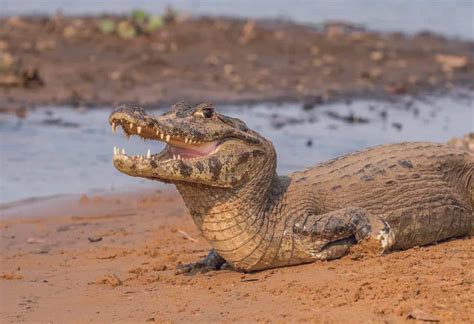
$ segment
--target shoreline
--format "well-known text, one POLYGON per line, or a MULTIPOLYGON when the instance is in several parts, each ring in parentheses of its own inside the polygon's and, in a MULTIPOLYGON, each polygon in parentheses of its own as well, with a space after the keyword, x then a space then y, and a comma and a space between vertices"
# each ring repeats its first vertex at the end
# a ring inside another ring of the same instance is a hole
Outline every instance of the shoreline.
POLYGON ((298 102, 318 104, 351 98, 381 98, 388 100, 403 95, 415 95, 449 91, 458 85, 474 90, 474 42, 449 39, 433 34, 425 33, 409 36, 398 33, 381 33, 344 23, 328 23, 319 28, 285 21, 247 20, 243 19, 206 17, 182 19, 175 16, 152 32, 143 32, 126 16, 86 17, 53 16, 49 17, 23 17, 1 18, 0 52, 6 73, 0 79, 0 111, 16 111, 40 105, 103 106, 132 101, 154 108, 185 100, 195 103, 210 101, 220 104, 236 104, 267 102, 298 102), (101 31, 105 20, 116 26, 122 23, 131 34, 101 31))

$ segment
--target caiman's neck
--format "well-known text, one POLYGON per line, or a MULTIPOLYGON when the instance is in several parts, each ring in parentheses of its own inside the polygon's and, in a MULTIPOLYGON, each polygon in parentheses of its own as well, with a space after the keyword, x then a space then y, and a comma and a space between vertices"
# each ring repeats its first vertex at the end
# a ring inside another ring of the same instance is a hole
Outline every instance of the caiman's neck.
POLYGON ((249 174, 248 182, 238 187, 230 188, 219 188, 202 185, 180 183, 176 185, 192 215, 196 224, 204 236, 208 240, 219 255, 232 265, 245 269, 257 268, 269 262, 264 256, 265 252, 272 240, 268 237, 273 231, 272 227, 279 222, 280 213, 278 211, 282 205, 289 182, 287 177, 278 177, 276 173, 276 153, 262 163, 249 174))
POLYGON ((229 188, 219 188, 202 185, 180 183, 176 185, 192 215, 196 224, 204 236, 211 244, 218 254, 230 264, 242 269, 266 268, 273 258, 273 255, 264 255, 273 241, 272 236, 275 226, 279 223, 282 214, 280 210, 284 203, 289 182, 287 177, 278 177, 276 173, 276 154, 273 154, 250 172, 247 182, 239 187, 229 188))
POLYGON ((270 196, 274 194, 275 188, 279 188, 278 184, 279 179, 276 173, 276 157, 269 157, 259 168, 249 173, 248 182, 239 186, 232 188, 221 188, 198 184, 181 182, 175 184, 191 214, 196 224, 201 230, 205 231, 208 226, 203 227, 203 223, 212 223, 217 221, 232 220, 234 222, 248 215, 259 215, 270 206, 267 205, 271 202, 270 196))

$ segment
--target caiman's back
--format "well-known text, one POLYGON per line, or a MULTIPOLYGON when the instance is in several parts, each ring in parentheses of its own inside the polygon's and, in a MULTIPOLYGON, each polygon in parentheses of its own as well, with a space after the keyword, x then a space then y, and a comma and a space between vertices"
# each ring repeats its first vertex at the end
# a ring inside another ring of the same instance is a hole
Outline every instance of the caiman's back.
POLYGON ((402 249, 417 245, 423 245, 449 238, 468 234, 471 230, 474 220, 473 212, 474 208, 474 155, 445 145, 419 142, 420 143, 405 143, 381 146, 358 152, 314 166, 304 171, 291 174, 292 180, 291 191, 300 192, 302 196, 310 195, 309 199, 315 200, 316 212, 321 214, 347 207, 361 207, 373 214, 383 218, 389 223, 396 235, 397 239, 392 249, 402 249))

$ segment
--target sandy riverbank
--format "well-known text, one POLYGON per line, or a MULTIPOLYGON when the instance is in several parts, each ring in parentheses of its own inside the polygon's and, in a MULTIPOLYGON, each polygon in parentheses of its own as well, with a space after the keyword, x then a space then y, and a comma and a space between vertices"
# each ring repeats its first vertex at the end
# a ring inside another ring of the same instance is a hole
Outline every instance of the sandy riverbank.
POLYGON ((458 84, 471 89, 474 84, 474 46, 473 42, 452 40, 425 32, 411 37, 397 33, 380 33, 343 23, 331 23, 324 26, 312 27, 281 21, 259 21, 223 18, 195 18, 171 17, 160 27, 151 32, 135 27, 128 17, 13 17, 0 19, 0 110, 24 109, 36 105, 113 105, 119 102, 133 101, 152 106, 168 105, 178 100, 186 100, 194 103, 205 101, 221 103, 276 101, 303 101, 314 104, 341 98, 368 97, 387 97, 433 90, 446 91, 458 84))
POLYGON ((462 239, 390 254, 382 257, 362 257, 351 255, 339 260, 246 274, 230 271, 215 272, 191 277, 174 275, 174 268, 180 262, 191 262, 204 256, 210 246, 199 234, 181 200, 173 189, 162 191, 154 190, 124 194, 83 195, 26 203, 1 210, 1 214, 10 218, 1 220, 1 273, 0 281, 2 322, 139 322, 220 321, 247 322, 251 321, 272 322, 338 322, 342 321, 385 322, 400 322, 412 317, 438 319, 448 322, 467 322, 474 317, 472 306, 474 299, 473 289, 474 239, 462 239))

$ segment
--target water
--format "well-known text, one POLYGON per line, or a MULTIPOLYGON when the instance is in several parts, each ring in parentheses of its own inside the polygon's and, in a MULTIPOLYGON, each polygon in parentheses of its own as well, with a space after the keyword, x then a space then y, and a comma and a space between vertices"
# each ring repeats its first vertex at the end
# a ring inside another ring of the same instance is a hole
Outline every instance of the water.
POLYGON ((337 0, 326 1, 284 0, 266 0, 260 1, 242 0, 236 1, 226 0, 203 1, 191 0, 160 1, 146 0, 124 0, 104 1, 84 0, 80 1, 62 0, 51 0, 47 1, 35 0, 0 0, 0 15, 47 14, 53 14, 60 9, 66 14, 128 13, 135 8, 142 8, 153 13, 163 13, 167 5, 171 5, 178 10, 190 12, 195 15, 221 15, 260 18, 272 18, 283 17, 302 23, 317 24, 330 20, 340 20, 363 25, 369 28, 384 31, 402 31, 410 34, 428 30, 442 34, 467 39, 474 40, 474 0, 415 0, 411 1, 401 0, 355 0, 351 1, 337 0))
MULTIPOLYGON (((306 112, 297 103, 279 106, 263 104, 252 107, 240 107, 236 106, 220 107, 219 112, 242 119, 251 127, 272 140, 278 153, 278 170, 282 175, 352 151, 379 144, 403 141, 428 141, 445 142, 452 137, 461 136, 474 130, 474 108, 470 99, 443 97, 410 103, 407 99, 396 104, 373 101, 356 101, 349 105, 342 103, 318 106, 306 112), (351 124, 337 118, 333 114, 345 117, 355 114, 361 121, 369 119, 368 123, 351 124)), ((149 147, 154 153, 164 148, 161 142, 145 142, 133 136, 128 142, 119 130, 114 136, 107 122, 110 109, 80 110, 64 107, 38 109, 29 113, 26 118, 21 120, 11 115, 0 115, 0 142, 1 164, 0 203, 33 197, 49 196, 59 194, 89 192, 97 190, 129 189, 133 187, 162 185, 156 182, 124 175, 115 170, 111 162, 114 145, 125 147, 128 154, 144 154, 149 147)))

